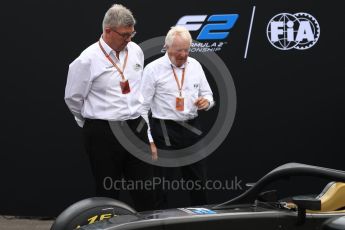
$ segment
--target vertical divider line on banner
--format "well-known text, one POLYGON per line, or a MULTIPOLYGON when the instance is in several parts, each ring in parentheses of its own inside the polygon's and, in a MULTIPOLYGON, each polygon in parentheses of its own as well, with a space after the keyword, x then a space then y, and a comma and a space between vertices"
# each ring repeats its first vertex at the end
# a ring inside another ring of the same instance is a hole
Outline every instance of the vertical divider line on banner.
POLYGON ((252 15, 249 28, 247 40, 245 52, 244 57, 245 60, 247 57, 247 53, 249 45, 251 33, 253 21, 255 13, 256 6, 253 6, 252 15))

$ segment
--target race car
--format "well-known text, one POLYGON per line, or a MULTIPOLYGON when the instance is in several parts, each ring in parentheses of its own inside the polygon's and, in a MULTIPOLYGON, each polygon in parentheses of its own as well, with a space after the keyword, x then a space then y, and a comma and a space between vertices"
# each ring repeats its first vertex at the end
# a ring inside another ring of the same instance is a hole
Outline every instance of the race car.
POLYGON ((229 229, 264 229, 268 230, 273 229, 345 229, 345 172, 343 171, 309 165, 297 163, 287 163, 276 168, 267 174, 239 196, 220 204, 195 207, 188 207, 164 210, 137 212, 127 204, 113 199, 98 197, 90 198, 77 202, 69 207, 59 215, 50 230, 70 230, 74 229, 93 230, 138 229, 152 230, 161 229, 169 230, 180 229, 216 230, 229 229), (276 190, 263 190, 269 185, 283 178, 295 177, 308 176, 325 179, 330 181, 319 195, 302 195, 292 196, 282 199, 277 199, 276 190))

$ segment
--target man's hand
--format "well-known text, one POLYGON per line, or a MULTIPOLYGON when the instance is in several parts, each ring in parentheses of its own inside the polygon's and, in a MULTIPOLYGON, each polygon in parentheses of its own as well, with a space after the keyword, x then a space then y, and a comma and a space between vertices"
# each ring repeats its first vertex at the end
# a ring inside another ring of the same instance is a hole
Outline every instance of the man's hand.
POLYGON ((150 142, 150 146, 151 152, 152 160, 155 161, 158 159, 158 154, 156 146, 154 142, 150 142))
POLYGON ((208 108, 210 103, 209 102, 208 100, 202 97, 199 97, 195 102, 194 104, 198 107, 198 110, 204 110, 208 108))

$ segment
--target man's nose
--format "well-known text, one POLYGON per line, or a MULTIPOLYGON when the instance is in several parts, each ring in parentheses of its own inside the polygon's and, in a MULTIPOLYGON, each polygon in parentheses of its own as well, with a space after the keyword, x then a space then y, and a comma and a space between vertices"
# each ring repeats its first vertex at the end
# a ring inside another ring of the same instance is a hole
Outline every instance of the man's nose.
POLYGON ((184 51, 182 55, 184 58, 188 57, 189 53, 188 51, 184 51))

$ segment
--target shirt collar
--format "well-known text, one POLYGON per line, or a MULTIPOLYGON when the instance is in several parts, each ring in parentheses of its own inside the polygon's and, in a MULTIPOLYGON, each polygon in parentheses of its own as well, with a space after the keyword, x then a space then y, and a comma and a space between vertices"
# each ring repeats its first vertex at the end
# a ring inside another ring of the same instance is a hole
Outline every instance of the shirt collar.
MULTIPOLYGON (((169 65, 169 68, 172 64, 173 67, 182 69, 185 68, 186 64, 185 62, 182 66, 178 67, 172 63, 169 57, 167 51, 164 56, 164 59, 165 63, 169 65)), ((189 58, 188 56, 186 63, 187 61, 187 65, 189 62, 189 58)))
MULTIPOLYGON (((101 44, 108 56, 109 55, 110 55, 112 52, 115 57, 116 55, 116 54, 114 50, 112 50, 112 48, 104 41, 102 36, 101 35, 100 42, 101 44)), ((125 50, 120 51, 120 53, 128 49, 128 45, 123 49, 125 50)))

